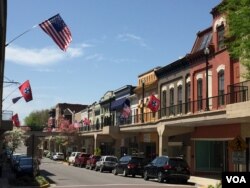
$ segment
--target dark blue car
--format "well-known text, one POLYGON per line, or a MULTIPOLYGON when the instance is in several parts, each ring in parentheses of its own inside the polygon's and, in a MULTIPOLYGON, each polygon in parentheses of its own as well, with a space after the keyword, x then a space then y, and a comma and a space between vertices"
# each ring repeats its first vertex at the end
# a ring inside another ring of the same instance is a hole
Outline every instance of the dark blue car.
POLYGON ((33 157, 27 157, 25 158, 20 158, 17 166, 17 170, 16 173, 17 177, 23 176, 25 175, 29 175, 34 177, 35 176, 39 173, 39 166, 37 160, 33 159, 31 158, 33 157))

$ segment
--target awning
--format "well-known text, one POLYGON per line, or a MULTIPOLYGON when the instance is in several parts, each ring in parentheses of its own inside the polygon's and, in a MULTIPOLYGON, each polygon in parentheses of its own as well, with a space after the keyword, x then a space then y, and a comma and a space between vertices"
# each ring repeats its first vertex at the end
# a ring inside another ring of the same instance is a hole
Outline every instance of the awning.
POLYGON ((120 109, 124 107, 124 103, 126 102, 126 104, 130 101, 125 97, 114 101, 112 101, 111 106, 111 110, 115 110, 120 109))

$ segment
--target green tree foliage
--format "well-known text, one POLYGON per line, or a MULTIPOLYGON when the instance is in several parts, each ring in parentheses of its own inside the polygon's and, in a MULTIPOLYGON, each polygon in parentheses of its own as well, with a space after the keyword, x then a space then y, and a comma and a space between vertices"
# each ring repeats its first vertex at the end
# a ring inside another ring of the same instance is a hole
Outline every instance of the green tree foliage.
POLYGON ((46 110, 34 111, 29 114, 29 116, 28 116, 24 119, 25 125, 30 126, 32 130, 39 130, 46 126, 49 118, 49 111, 47 108, 46 110))
POLYGON ((243 76, 248 79, 250 79, 250 0, 224 0, 222 4, 219 6, 219 10, 221 13, 225 13, 227 21, 228 28, 226 36, 226 44, 228 48, 230 54, 232 58, 236 59, 240 59, 240 62, 246 67, 247 71, 243 76))
POLYGON ((13 130, 12 131, 8 131, 4 133, 4 143, 12 152, 16 152, 15 151, 21 144, 24 138, 24 132, 19 128, 13 128, 13 130))

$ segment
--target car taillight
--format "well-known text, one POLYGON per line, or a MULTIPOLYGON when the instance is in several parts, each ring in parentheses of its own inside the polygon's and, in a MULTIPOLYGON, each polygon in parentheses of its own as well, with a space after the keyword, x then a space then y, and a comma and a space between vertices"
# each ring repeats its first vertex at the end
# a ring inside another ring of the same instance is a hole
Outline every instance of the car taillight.
POLYGON ((169 170, 173 167, 171 165, 167 164, 168 165, 164 165, 163 168, 165 170, 169 170))
POLYGON ((136 165, 132 163, 130 163, 127 165, 128 169, 131 169, 136 167, 136 165))

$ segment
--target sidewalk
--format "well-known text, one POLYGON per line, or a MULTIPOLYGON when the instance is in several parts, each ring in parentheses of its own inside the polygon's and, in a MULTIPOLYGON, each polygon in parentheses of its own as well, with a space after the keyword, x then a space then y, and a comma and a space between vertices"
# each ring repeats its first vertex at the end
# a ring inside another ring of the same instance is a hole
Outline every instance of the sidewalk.
POLYGON ((217 179, 207 178, 195 176, 191 176, 189 180, 189 182, 195 183, 195 187, 200 188, 206 188, 210 185, 214 186, 215 188, 215 185, 220 183, 221 181, 217 179))

